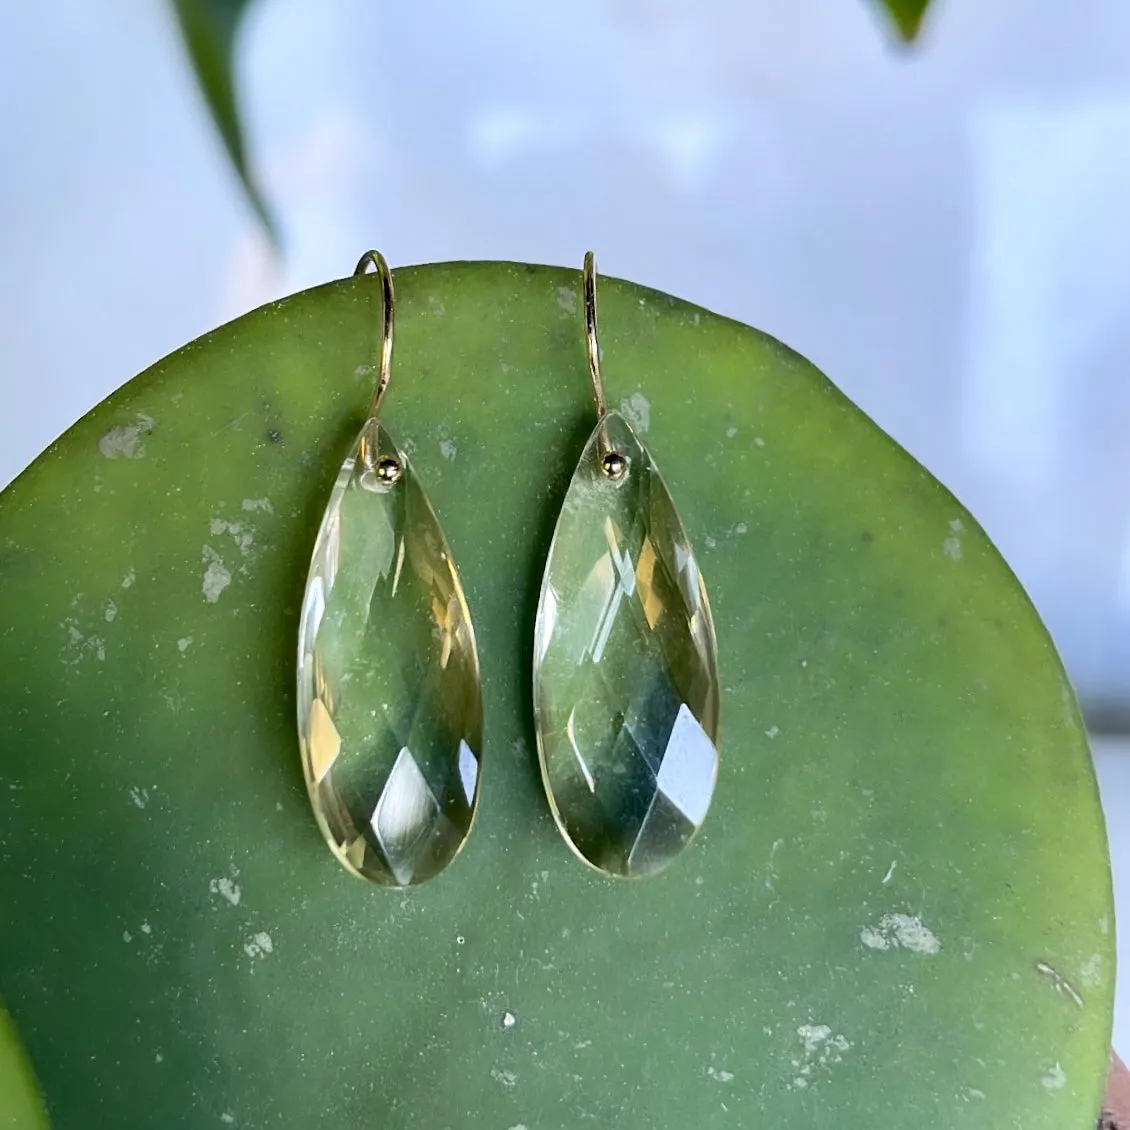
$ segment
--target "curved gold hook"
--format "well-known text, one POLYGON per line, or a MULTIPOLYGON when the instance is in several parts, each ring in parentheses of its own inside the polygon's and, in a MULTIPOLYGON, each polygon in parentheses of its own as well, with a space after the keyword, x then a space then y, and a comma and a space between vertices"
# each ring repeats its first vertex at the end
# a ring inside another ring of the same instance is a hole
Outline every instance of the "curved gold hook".
POLYGON ((614 485, 623 482, 628 474, 629 460, 627 456, 613 448, 604 421, 607 409, 600 363, 596 300, 596 269, 595 254, 591 250, 585 254, 583 272, 583 285, 587 350, 591 377, 600 427, 601 471, 614 485))
POLYGON ((598 416, 603 417, 606 411, 605 395, 600 367, 596 298, 596 267, 595 254, 589 250, 584 256, 583 287, 587 349, 590 372, 593 386, 598 416))
POLYGON ((378 379, 369 410, 369 418, 375 418, 378 414, 380 405, 391 377, 391 362, 394 338, 395 318, 395 296, 392 275, 384 256, 378 250, 369 250, 362 255, 354 271, 354 277, 364 275, 371 264, 378 275, 382 289, 383 325, 379 362, 378 379))

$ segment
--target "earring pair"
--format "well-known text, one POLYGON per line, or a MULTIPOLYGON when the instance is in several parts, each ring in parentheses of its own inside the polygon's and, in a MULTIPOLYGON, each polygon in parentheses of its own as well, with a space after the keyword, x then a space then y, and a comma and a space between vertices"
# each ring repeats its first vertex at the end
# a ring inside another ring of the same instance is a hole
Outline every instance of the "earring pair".
MULTIPOLYGON (((469 837, 480 794, 483 718, 479 662, 471 615, 456 565, 436 516, 406 456, 378 419, 390 376, 396 313, 392 274, 379 251, 362 255, 354 275, 375 269, 383 293, 383 325, 377 381, 366 421, 341 468, 316 537, 300 617, 297 676, 298 728, 303 769, 315 817, 332 852, 348 870, 383 886, 400 888, 426 881, 452 861, 469 837)), ((622 415, 606 406, 598 341, 595 258, 589 252, 583 270, 585 337, 598 418, 568 487, 545 565, 533 641, 533 698, 540 769, 552 815, 567 843, 584 863, 614 876, 633 877, 659 872, 679 854, 703 823, 718 770, 719 686, 714 629, 706 590, 678 512, 649 452, 622 415)))

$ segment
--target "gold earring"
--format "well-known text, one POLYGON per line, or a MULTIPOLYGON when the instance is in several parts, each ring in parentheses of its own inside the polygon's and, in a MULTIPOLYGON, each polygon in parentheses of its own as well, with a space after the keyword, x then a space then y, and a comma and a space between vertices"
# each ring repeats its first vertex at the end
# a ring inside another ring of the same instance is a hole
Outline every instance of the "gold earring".
POLYGON ((660 872, 684 849, 704 821, 717 778, 720 695, 715 632, 706 590, 681 520, 650 453, 622 415, 606 406, 598 340, 595 259, 591 252, 585 256, 583 276, 586 344, 598 419, 568 487, 546 563, 535 628, 534 709, 541 772, 553 815, 567 843, 585 863, 615 876, 634 877, 660 872))
POLYGON ((387 887, 404 888, 435 876, 459 853, 471 830, 479 794, 482 735, 481 681, 474 632, 459 574, 434 512, 408 460, 378 418, 390 380, 395 314, 392 273, 380 252, 369 251, 358 261, 356 277, 375 267, 382 294, 383 325, 377 382, 366 420, 336 479, 316 538, 301 611, 297 673, 299 742, 304 773, 316 821, 335 856, 349 871, 387 887))

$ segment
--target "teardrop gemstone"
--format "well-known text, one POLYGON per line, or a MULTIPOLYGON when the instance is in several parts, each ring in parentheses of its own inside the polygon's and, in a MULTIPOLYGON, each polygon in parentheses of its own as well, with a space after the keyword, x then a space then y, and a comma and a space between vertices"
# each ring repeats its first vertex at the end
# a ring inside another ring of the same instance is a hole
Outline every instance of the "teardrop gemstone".
POLYGON ((303 768, 315 816, 331 849, 347 869, 387 887, 405 887, 433 877, 455 857, 470 832, 478 799, 482 737, 481 685, 474 632, 458 572, 434 512, 407 459, 374 417, 368 420, 339 472, 315 544, 300 617, 298 664, 298 727, 303 768))
POLYGON ((625 878, 659 872, 686 846, 702 824, 711 800, 718 769, 719 688, 715 633, 704 583, 672 498, 649 453, 622 416, 611 411, 603 417, 586 445, 564 500, 546 566, 535 628, 534 701, 541 770, 550 804, 561 831, 582 859, 599 869, 625 878))

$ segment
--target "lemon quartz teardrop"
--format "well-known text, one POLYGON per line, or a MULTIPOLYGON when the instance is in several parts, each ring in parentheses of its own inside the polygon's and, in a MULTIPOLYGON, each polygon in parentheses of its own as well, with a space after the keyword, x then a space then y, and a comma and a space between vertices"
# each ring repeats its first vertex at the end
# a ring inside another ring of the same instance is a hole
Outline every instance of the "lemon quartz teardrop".
POLYGON ((673 500, 650 455, 623 417, 613 411, 601 418, 582 455, 565 498, 547 562, 536 623, 534 693, 540 763, 546 790, 558 825, 574 850, 592 866, 618 876, 639 876, 660 871, 678 855, 701 826, 710 803, 718 771, 719 688, 715 633, 705 587, 673 500))
POLYGON ((340 470, 316 539, 301 612, 298 658, 298 726, 303 768, 315 816, 331 849, 348 870, 388 887, 405 887, 433 877, 457 855, 470 831, 478 799, 482 737, 481 683, 472 621, 456 567, 434 512, 409 462, 377 420, 369 418, 340 470))

